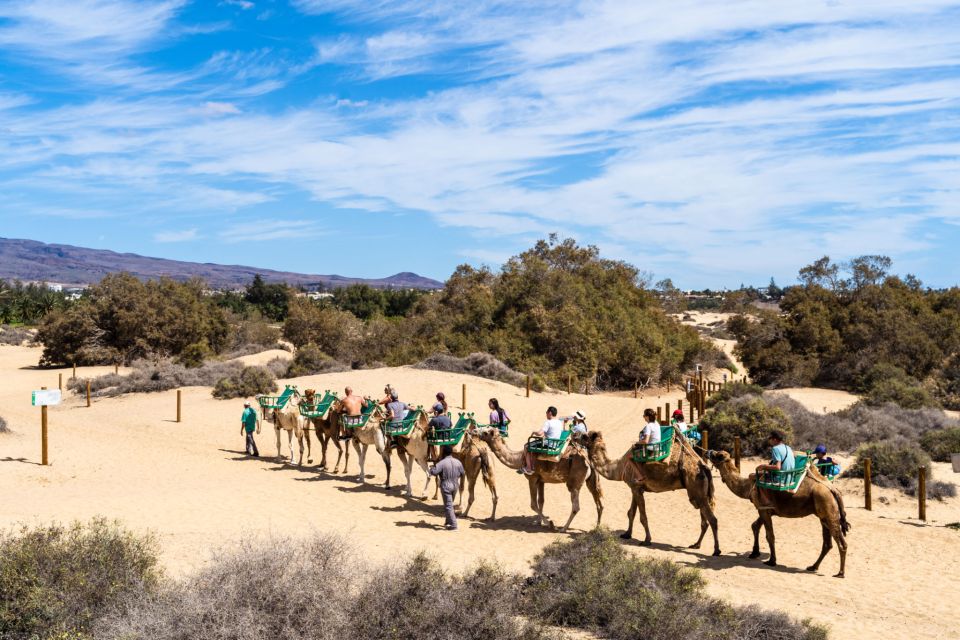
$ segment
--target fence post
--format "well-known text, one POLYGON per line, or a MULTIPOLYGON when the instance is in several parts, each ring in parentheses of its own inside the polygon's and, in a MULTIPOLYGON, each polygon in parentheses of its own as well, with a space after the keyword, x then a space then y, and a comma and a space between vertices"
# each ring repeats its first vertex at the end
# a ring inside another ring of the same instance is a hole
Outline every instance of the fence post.
POLYGON ((58 376, 58 389, 62 391, 63 387, 62 382, 62 373, 59 373, 58 376))
POLYGON ((178 388, 176 398, 177 398, 176 409, 176 421, 177 423, 181 422, 181 390, 178 388))
POLYGON ((86 400, 87 404, 86 405, 87 407, 91 407, 91 384, 90 380, 87 380, 86 385, 86 400))
POLYGON ((683 400, 681 399, 679 399, 677 405, 678 410, 683 411, 683 400))
POLYGON ((740 436, 736 436, 734 440, 734 453, 735 465, 739 473, 741 466, 740 467, 741 450, 741 440, 740 436))
POLYGON ((919 519, 924 522, 926 522, 926 467, 920 466, 918 472, 918 486, 919 508, 919 519))
POLYGON ((572 386, 572 375, 568 374, 567 385, 567 394, 569 395, 571 394, 572 386))
POLYGON ((528 398, 530 397, 531 383, 531 377, 528 373, 526 376, 526 397, 528 398))
POLYGON ((77 364, 73 363, 73 369, 72 378, 75 379, 76 377, 76 365, 77 364))
MULTIPOLYGON (((48 407, 44 404, 41 408, 41 449, 42 465, 49 465, 48 456, 48 407)), ((40 390, 46 390, 46 386, 42 386, 40 390)))
POLYGON ((662 422, 661 407, 658 406, 656 410, 657 414, 657 420, 658 424, 662 422))
POLYGON ((709 429, 706 429, 701 432, 702 436, 702 447, 705 451, 709 451, 709 429))
POLYGON ((672 418, 670 411, 670 403, 668 402, 666 403, 665 404, 665 416, 666 420, 669 424, 672 418))
POLYGON ((871 481, 871 459, 865 458, 863 463, 864 477, 864 489, 865 509, 871 512, 872 508, 871 481))
POLYGON ((466 412, 467 396, 467 387, 466 383, 462 383, 462 403, 461 408, 466 412))
POLYGON ((118 375, 118 370, 119 366, 118 363, 115 363, 115 375, 118 375))
POLYGON ((633 396, 635 400, 636 399, 638 398, 638 386, 635 382, 634 388, 634 392, 633 396))

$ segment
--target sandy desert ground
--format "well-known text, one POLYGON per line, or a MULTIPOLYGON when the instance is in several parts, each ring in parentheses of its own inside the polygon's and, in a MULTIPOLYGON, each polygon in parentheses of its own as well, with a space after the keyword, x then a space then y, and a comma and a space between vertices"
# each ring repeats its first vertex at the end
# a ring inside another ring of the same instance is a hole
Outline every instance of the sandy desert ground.
MULTIPOLYGON (((175 423, 175 391, 97 400, 87 409, 83 399, 69 395, 63 404, 50 409, 50 467, 40 466, 40 410, 30 406, 30 390, 57 385, 57 371, 34 369, 40 351, 26 347, 0 347, 0 411, 14 433, 0 436, 0 526, 86 519, 99 514, 120 519, 134 529, 158 534, 165 564, 174 575, 201 567, 213 549, 246 536, 307 536, 319 531, 340 531, 370 559, 392 560, 425 548, 453 570, 485 557, 522 572, 537 550, 563 534, 532 527, 526 480, 495 462, 496 480, 501 499, 496 523, 482 521, 490 514, 490 494, 480 486, 473 516, 455 533, 442 531, 441 506, 435 501, 422 502, 383 492, 384 466, 374 453, 368 457, 369 484, 358 485, 356 455, 351 455, 349 476, 327 474, 316 468, 321 455, 315 447, 312 464, 299 468, 278 462, 272 426, 268 422, 258 440, 263 459, 244 456, 238 421, 243 402, 213 400, 207 387, 183 389, 183 423, 175 423)), ((782 609, 797 617, 812 616, 830 625, 837 637, 946 637, 957 633, 956 593, 960 593, 960 532, 943 526, 960 520, 960 500, 928 505, 928 524, 918 522, 915 501, 897 493, 874 488, 874 511, 863 510, 862 487, 855 481, 840 480, 852 526, 846 580, 834 579, 839 557, 832 551, 817 575, 802 571, 819 553, 820 527, 815 519, 776 520, 780 567, 772 569, 746 557, 751 545, 752 505, 735 497, 717 481, 722 557, 710 557, 710 544, 699 550, 686 549, 698 534, 698 516, 680 492, 650 496, 648 504, 654 547, 631 546, 638 554, 670 559, 703 570, 711 592, 735 602, 782 609)), ((388 381, 396 386, 407 401, 427 404, 437 390, 444 390, 456 412, 462 383, 468 384, 468 410, 480 412, 490 396, 498 397, 514 418, 512 445, 519 448, 522 434, 540 424, 545 406, 555 403, 563 414, 584 410, 591 428, 603 431, 613 452, 623 452, 636 435, 641 411, 655 399, 543 393, 525 399, 523 389, 468 376, 397 368, 313 376, 295 380, 301 388, 340 389, 347 384, 364 393, 377 394, 388 381)), ((622 484, 604 481, 604 524, 618 531, 623 528, 630 495, 622 484)), ((565 490, 556 484, 546 489, 548 516, 563 522, 571 505, 565 490)), ((805 390, 793 396, 817 410, 839 406, 834 394, 805 390)), ((594 526, 597 510, 585 489, 574 528, 581 531, 594 526)), ((960 479, 944 464, 934 470, 939 479, 960 479)), ((96 375, 110 368, 83 368, 78 375, 96 375)), ((414 470, 414 487, 422 486, 422 472, 414 470)), ((677 397, 663 396, 660 401, 676 404, 677 397)), ((403 480, 395 465, 393 482, 403 480)), ((247 357, 258 362, 270 354, 247 357)))

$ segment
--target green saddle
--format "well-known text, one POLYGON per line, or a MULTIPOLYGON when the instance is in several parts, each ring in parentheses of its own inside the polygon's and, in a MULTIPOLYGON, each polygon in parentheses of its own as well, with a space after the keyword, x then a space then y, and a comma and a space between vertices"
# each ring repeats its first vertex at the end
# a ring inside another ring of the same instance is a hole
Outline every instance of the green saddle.
POLYGON ((460 413, 458 421, 448 429, 429 429, 427 436, 428 445, 436 446, 455 446, 460 443, 466 431, 473 422, 473 414, 468 414, 460 413))
POLYGON ((789 471, 775 470, 767 470, 758 474, 756 480, 756 485, 761 488, 778 491, 795 491, 799 486, 806 474, 807 467, 809 462, 809 456, 802 454, 795 454, 795 468, 789 471))
POLYGON ((338 399, 337 395, 327 389, 323 398, 317 404, 307 404, 303 403, 299 404, 299 411, 302 416, 309 419, 323 418, 334 401, 338 399))
POLYGON ((365 427, 368 423, 371 417, 378 413, 378 404, 374 401, 369 401, 366 407, 362 407, 360 416, 342 416, 343 426, 348 429, 356 429, 365 427))
POLYGON ((259 404, 264 411, 275 409, 283 409, 294 394, 299 392, 295 385, 286 385, 284 391, 278 396, 258 396, 257 399, 259 404))
POLYGON ((674 428, 671 426, 661 427, 661 439, 659 442, 642 445, 637 445, 632 451, 632 460, 638 463, 655 462, 659 462, 669 457, 672 450, 672 445, 674 438, 674 428))
POLYGON ((423 408, 419 406, 415 409, 409 410, 406 416, 400 421, 385 421, 383 424, 384 434, 390 437, 406 437, 410 435, 414 428, 419 417, 423 412, 423 408))
POLYGON ((563 432, 560 438, 541 438, 533 437, 528 441, 527 448, 529 452, 542 455, 553 456, 560 455, 563 451, 573 432, 568 430, 563 432))
POLYGON ((833 481, 840 473, 840 465, 835 462, 829 462, 825 463, 818 463, 814 465, 820 473, 822 475, 828 480, 833 481))

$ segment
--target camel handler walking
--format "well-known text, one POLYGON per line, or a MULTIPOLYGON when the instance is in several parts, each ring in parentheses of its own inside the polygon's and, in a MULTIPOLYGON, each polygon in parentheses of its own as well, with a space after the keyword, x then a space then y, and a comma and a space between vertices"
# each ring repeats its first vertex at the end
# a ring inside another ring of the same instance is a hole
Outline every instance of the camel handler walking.
POLYGON ((454 505, 454 498, 459 486, 460 479, 465 473, 463 465, 457 458, 453 457, 453 448, 449 445, 444 445, 441 449, 441 460, 432 467, 429 472, 430 476, 440 476, 440 488, 445 510, 445 528, 452 531, 458 529, 454 505))
POLYGON ((241 434, 246 437, 245 448, 246 453, 255 457, 259 457, 259 453, 254 438, 254 431, 260 435, 260 423, 257 412, 251 407, 251 403, 248 401, 244 403, 244 409, 241 420, 241 434))

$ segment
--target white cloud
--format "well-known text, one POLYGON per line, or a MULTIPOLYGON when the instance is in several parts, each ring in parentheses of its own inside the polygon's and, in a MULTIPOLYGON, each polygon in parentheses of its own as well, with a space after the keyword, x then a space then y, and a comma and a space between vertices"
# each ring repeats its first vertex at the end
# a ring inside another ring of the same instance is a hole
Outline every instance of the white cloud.
POLYGON ((227 243, 256 242, 289 239, 298 239, 318 237, 327 234, 315 221, 307 219, 301 220, 263 219, 249 222, 240 222, 229 224, 218 234, 219 239, 227 243))
POLYGON ((204 103, 204 110, 211 115, 228 115, 239 114, 240 110, 236 105, 232 103, 212 101, 208 101, 204 103))
POLYGON ((175 243, 193 241, 201 238, 198 228, 184 229, 186 230, 160 232, 155 233, 153 237, 155 242, 162 243, 175 243))

